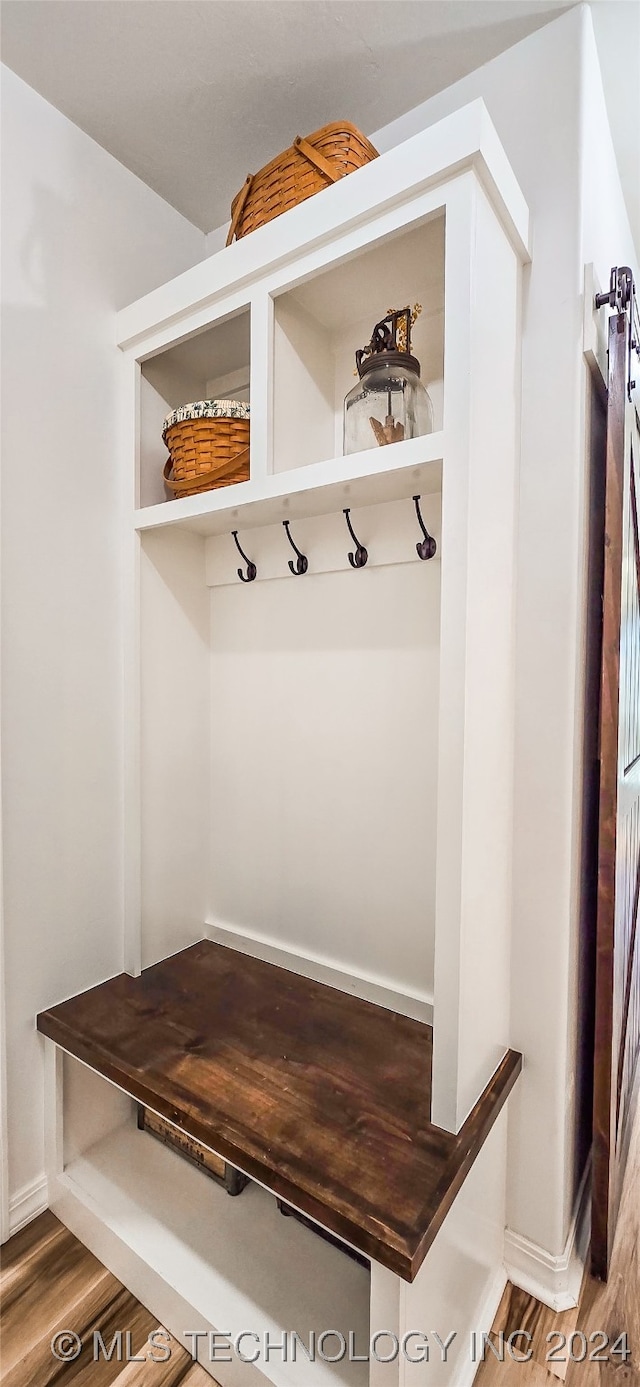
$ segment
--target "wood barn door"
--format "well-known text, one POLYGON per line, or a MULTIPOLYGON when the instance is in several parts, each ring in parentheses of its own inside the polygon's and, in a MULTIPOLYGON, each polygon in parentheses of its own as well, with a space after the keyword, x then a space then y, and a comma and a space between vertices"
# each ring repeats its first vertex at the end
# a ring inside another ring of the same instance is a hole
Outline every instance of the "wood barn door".
POLYGON ((631 363, 635 346, 633 282, 629 270, 612 271, 611 305, 615 310, 609 320, 609 373, 607 418, 604 575, 600 718, 600 765, 594 1087, 594 1123, 591 1261, 595 1276, 607 1277, 640 1074, 640 944, 638 922, 640 879, 640 431, 631 378, 631 363))

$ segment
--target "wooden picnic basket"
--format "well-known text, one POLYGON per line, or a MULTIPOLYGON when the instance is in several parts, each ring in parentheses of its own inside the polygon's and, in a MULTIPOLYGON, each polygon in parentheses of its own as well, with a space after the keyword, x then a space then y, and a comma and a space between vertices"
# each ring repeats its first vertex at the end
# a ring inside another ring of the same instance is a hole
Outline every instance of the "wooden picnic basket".
POLYGON ((211 489, 249 480, 249 464, 250 408, 248 403, 226 400, 204 400, 183 406, 166 416, 163 426, 163 438, 170 455, 164 469, 165 484, 173 496, 189 496, 211 489))
POLYGON ((368 139, 353 125, 345 121, 328 124, 305 138, 297 136, 292 145, 254 175, 249 175, 231 204, 231 223, 226 244, 245 235, 378 157, 378 153, 368 139))

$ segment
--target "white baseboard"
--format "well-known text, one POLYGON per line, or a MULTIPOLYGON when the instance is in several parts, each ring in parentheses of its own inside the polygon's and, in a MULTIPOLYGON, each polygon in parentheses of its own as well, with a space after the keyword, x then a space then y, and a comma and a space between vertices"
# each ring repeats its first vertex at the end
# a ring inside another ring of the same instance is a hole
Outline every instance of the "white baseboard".
POLYGON ((505 1258, 508 1277, 510 1281, 555 1311, 563 1311, 575 1307, 578 1303, 590 1235, 590 1185, 591 1163, 589 1158, 582 1178, 575 1204, 574 1212, 563 1252, 559 1256, 555 1256, 525 1237, 508 1228, 505 1233, 505 1258))
POLYGON ((430 1025, 433 1025, 433 995, 426 992, 407 992, 386 983, 383 979, 354 970, 349 972, 336 966, 331 960, 315 954, 297 952, 269 936, 243 931, 233 925, 211 917, 206 923, 206 937, 216 942, 333 987, 430 1025))
POLYGON ((44 1173, 34 1180, 26 1184, 9 1198, 9 1236, 19 1231, 40 1214, 48 1208, 48 1182, 44 1173))

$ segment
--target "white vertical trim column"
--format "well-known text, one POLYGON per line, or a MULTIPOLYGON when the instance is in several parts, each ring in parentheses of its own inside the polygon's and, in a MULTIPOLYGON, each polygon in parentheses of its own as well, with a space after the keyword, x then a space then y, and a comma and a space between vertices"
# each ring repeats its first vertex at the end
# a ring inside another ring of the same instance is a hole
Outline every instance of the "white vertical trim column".
POLYGON ((63 1127, 63 1073, 64 1055, 57 1045, 48 1038, 44 1038, 44 1129, 45 1169, 50 1191, 55 1188, 55 1184, 64 1169, 63 1127))
POLYGON ((368 1387, 403 1387, 405 1375, 402 1352, 391 1358, 393 1344, 388 1336, 393 1334, 400 1345, 404 1331, 404 1312, 406 1283, 384 1266, 372 1260, 371 1267, 370 1308, 369 1380, 368 1387), (381 1361, 386 1357, 390 1358, 389 1362, 381 1361), (377 1342, 376 1335, 382 1336, 377 1342))
POLYGON ((121 454, 124 460, 122 520, 123 642, 124 647, 123 682, 123 968, 136 977, 141 972, 141 803, 140 756, 140 537, 133 529, 133 511, 139 500, 139 458, 140 366, 133 353, 126 353, 122 363, 123 392, 121 429, 122 433, 121 454), (135 494, 130 483, 135 477, 135 494))
POLYGON ((432 1121, 453 1132, 459 1126, 459 990, 462 896, 462 852, 466 649, 468 472, 470 421, 469 381, 471 377, 470 332, 474 175, 466 174, 448 189, 445 230, 445 318, 443 426, 447 442, 443 479, 441 559, 442 567, 440 673, 434 987, 434 1033, 432 1090, 432 1121))
POLYGON ((515 550, 520 375, 518 342, 520 263, 478 181, 460 180, 457 206, 447 208, 444 413, 447 444, 443 479, 440 733, 434 1000, 433 1122, 457 1132, 509 1046, 513 767, 515 550))
POLYGON ((260 289, 251 296, 250 377, 251 439, 250 448, 252 480, 264 479, 273 469, 273 374, 274 352, 274 301, 266 289, 260 289))
MULTIPOLYGON (((3 852, 4 835, 3 825, 2 784, 2 732, 0 723, 0 1243, 4 1243, 10 1234, 9 1218, 8 1119, 6 1024, 6 987, 3 852)), ((0 692, 2 687, 1 672, 0 667, 0 692)))
MULTIPOLYGON (((3 869, 2 796, 2 783, 0 774, 0 1243, 4 1243, 10 1234, 9 1224, 8 1113, 6 1054, 6 1012, 4 902, 3 869)), ((0 740, 0 771, 1 769, 1 738, 0 740)))

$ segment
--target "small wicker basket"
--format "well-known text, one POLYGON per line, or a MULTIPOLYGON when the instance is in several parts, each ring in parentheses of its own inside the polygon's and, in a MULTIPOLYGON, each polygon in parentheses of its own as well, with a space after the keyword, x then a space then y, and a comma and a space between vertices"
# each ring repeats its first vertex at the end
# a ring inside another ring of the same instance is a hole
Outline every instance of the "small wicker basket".
POLYGON ((247 403, 225 400, 213 401, 208 400, 191 403, 175 410, 164 419, 163 438, 170 454, 164 469, 165 485, 173 497, 189 496, 215 488, 249 480, 249 465, 250 407, 247 403))
POLYGON ((368 139, 353 125, 347 122, 337 122, 323 127, 305 138, 297 137, 292 145, 254 175, 249 175, 231 204, 231 224, 227 239, 228 246, 234 237, 240 238, 378 157, 378 153, 368 139))

